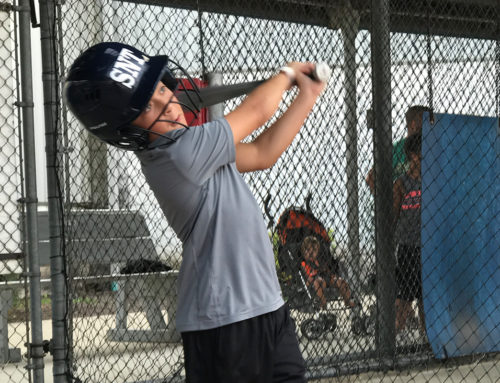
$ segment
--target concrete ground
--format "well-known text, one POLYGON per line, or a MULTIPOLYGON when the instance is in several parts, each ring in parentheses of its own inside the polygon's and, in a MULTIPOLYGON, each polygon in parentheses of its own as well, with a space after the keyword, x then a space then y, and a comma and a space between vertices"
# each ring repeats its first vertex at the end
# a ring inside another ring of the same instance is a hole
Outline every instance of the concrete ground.
POLYGON ((384 373, 373 372, 357 375, 348 376, 315 380, 314 383, 341 383, 339 382, 375 383, 442 383, 446 382, 451 383, 496 383, 500 382, 500 358, 496 358, 496 360, 492 360, 485 362, 474 363, 460 366, 452 369, 446 368, 432 368, 421 371, 412 370, 399 372, 391 371, 384 373))
MULTIPOLYGON (((182 360, 182 350, 179 343, 168 344, 111 342, 106 339, 106 332, 115 326, 115 316, 100 316, 98 317, 76 318, 74 339, 75 345, 75 359, 78 363, 76 374, 82 381, 91 383, 112 381, 129 383, 137 381, 159 382, 178 368, 179 364, 182 360)), ((500 382, 500 355, 493 359, 475 361, 464 365, 451 367, 443 365, 429 364, 422 370, 387 371, 383 373, 372 372, 311 380, 320 383, 360 382, 381 383, 421 383, 425 382, 438 383, 453 383, 500 382)), ((359 338, 355 339, 346 330, 338 329, 337 333, 328 335, 316 341, 304 343, 302 350, 306 359, 318 354, 318 350, 329 349, 333 355, 346 352, 352 352, 354 346, 362 348, 369 347, 372 341, 368 338, 363 344, 359 338)), ((29 382, 24 360, 20 363, 0 365, 0 383, 25 383, 29 382)), ((25 325, 9 324, 10 343, 20 348, 23 355, 26 351, 24 347, 25 325)), ((45 364, 44 374, 46 383, 52 383, 52 358, 49 354, 44 360, 45 364)), ((52 332, 52 321, 43 321, 43 339, 50 339, 52 332)), ((133 313, 128 323, 147 323, 146 319, 139 313, 133 313)), ((342 321, 347 319, 342 317, 343 313, 339 312, 338 319, 342 321)))

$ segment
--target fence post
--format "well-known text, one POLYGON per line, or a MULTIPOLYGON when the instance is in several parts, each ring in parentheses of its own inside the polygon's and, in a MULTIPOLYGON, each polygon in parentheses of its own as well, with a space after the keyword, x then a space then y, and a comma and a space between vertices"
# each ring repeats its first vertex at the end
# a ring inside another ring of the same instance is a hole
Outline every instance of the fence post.
MULTIPOLYGON (((361 270, 363 270, 360 258, 359 215, 358 152, 357 147, 358 143, 357 124, 357 79, 356 74, 357 70, 356 59, 356 39, 359 27, 359 13, 350 6, 343 8, 340 24, 344 50, 344 63, 343 67, 344 73, 345 105, 346 137, 345 136, 346 147, 347 201, 347 213, 349 248, 349 259, 352 259, 352 278, 355 291, 360 291, 361 270)), ((361 299, 357 295, 355 299, 361 299)))
POLYGON ((46 141, 47 175, 48 203, 50 242, 50 252, 52 312, 52 329, 51 350, 53 357, 53 383, 67 383, 67 365, 68 349, 67 334, 65 330, 66 324, 66 292, 64 259, 62 252, 62 235, 61 220, 62 196, 58 186, 58 177, 57 173, 59 164, 57 148, 57 142, 60 138, 56 127, 59 106, 56 64, 56 41, 57 37, 55 12, 56 6, 55 2, 51 0, 39 0, 40 14, 40 28, 42 51, 42 71, 44 102, 46 141))
POLYGON ((33 371, 34 383, 44 383, 44 361, 41 301, 40 266, 38 252, 38 242, 37 211, 38 207, 36 181, 36 165, 35 154, 33 100, 31 44, 31 28, 30 5, 28 0, 21 0, 19 4, 19 29, 21 81, 21 101, 17 104, 22 108, 23 134, 23 146, 25 157, 25 177, 26 195, 25 199, 26 211, 26 241, 29 269, 30 302, 31 320, 31 341, 28 347, 28 369, 33 371))
MULTIPOLYGON (((224 103, 219 103, 208 107, 208 117, 209 121, 213 121, 219 118, 224 117, 224 103)), ((223 85, 223 77, 221 73, 217 72, 211 72, 207 74, 207 79, 209 86, 218 86, 223 85)))
POLYGON ((381 358, 389 361, 395 354, 395 264, 393 252, 392 215, 392 151, 391 96, 391 72, 389 21, 389 0, 372 0, 372 22, 371 39, 373 99, 374 121, 374 152, 375 186, 375 221, 376 283, 377 305, 376 347, 381 358))

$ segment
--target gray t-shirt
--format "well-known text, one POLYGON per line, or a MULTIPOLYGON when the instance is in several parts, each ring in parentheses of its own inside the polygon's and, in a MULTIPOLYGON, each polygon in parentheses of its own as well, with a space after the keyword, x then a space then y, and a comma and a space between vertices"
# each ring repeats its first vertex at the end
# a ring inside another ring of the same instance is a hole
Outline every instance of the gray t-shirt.
POLYGON ((253 317, 276 310, 284 304, 276 272, 274 255, 261 210, 236 167, 235 160, 235 147, 230 127, 225 118, 186 130, 180 129, 166 133, 177 141, 172 144, 137 153, 144 174, 169 223, 183 243, 183 258, 178 281, 178 306, 176 324, 179 332, 202 330, 218 327, 253 317))

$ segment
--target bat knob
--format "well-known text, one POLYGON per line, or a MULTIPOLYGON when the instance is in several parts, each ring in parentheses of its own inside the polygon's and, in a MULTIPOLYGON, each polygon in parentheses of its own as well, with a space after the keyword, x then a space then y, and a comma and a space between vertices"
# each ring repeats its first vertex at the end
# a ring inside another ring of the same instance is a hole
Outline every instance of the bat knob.
POLYGON ((316 63, 315 68, 312 74, 314 79, 318 81, 324 82, 328 81, 331 75, 331 69, 327 63, 325 62, 320 62, 316 63))

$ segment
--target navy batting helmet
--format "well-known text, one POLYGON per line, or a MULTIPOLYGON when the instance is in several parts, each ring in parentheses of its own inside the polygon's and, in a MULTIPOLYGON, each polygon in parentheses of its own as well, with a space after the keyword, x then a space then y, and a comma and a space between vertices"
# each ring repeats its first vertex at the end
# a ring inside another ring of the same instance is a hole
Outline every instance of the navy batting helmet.
POLYGON ((132 125, 132 121, 138 117, 152 96, 159 81, 163 82, 169 89, 175 92, 179 83, 171 71, 171 67, 185 71, 166 56, 149 56, 131 46, 114 42, 108 42, 95 45, 83 52, 75 61, 70 68, 64 86, 64 100, 71 111, 85 127, 89 131, 103 141, 117 147, 130 150, 143 150, 149 145, 148 131, 132 125))

